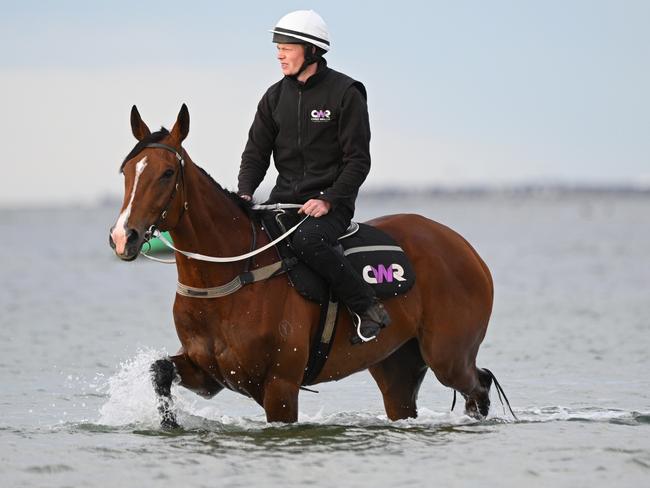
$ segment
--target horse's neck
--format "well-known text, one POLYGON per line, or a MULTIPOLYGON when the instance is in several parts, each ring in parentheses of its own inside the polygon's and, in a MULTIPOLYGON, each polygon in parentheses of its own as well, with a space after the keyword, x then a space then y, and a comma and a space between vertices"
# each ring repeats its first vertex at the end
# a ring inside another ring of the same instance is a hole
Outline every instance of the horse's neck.
MULTIPOLYGON (((186 196, 188 207, 176 228, 170 231, 175 247, 182 250, 213 256, 224 257, 243 254, 250 250, 252 234, 250 220, 242 209, 193 164, 188 164, 186 170, 186 196)), ((226 263, 212 263, 176 256, 179 281, 189 286, 208 287, 222 284, 243 271, 244 262, 226 263)))

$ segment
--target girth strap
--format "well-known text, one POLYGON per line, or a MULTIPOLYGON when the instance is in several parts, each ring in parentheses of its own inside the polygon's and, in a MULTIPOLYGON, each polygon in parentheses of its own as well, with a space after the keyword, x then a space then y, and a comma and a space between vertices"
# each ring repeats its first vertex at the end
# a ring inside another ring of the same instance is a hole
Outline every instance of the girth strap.
POLYGON ((177 294, 187 297, 198 298, 220 298, 234 293, 247 284, 265 280, 280 274, 284 273, 296 264, 297 259, 295 258, 278 261, 266 266, 242 273, 229 282, 223 285, 215 287, 204 288, 193 287, 177 282, 177 294))
POLYGON ((302 385, 309 385, 313 384, 323 368, 328 358, 331 349, 338 316, 338 302, 330 300, 325 304, 321 304, 321 310, 318 329, 315 342, 312 344, 307 366, 303 378, 302 385))

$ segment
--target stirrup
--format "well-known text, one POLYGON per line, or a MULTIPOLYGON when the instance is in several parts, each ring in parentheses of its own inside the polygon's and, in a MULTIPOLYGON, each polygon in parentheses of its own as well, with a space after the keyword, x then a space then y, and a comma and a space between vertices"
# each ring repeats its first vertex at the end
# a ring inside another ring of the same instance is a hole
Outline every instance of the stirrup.
POLYGON ((357 320, 356 329, 357 336, 360 338, 363 343, 369 342, 377 338, 377 334, 373 335, 374 336, 368 337, 364 336, 361 331, 361 323, 362 321, 360 315, 355 312, 353 312, 354 316, 357 320))

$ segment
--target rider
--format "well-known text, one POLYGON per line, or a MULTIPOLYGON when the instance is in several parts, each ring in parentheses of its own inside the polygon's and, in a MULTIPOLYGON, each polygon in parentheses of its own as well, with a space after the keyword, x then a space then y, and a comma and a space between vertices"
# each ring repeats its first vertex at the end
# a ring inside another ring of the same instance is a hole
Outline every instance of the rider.
POLYGON ((249 201, 266 174, 272 154, 279 175, 268 202, 302 204, 299 213, 313 217, 304 221, 292 238, 292 244, 301 259, 328 282, 339 299, 360 317, 360 332, 364 339, 375 337, 381 328, 390 323, 390 318, 371 288, 352 267, 346 259, 332 247, 350 224, 358 191, 370 169, 369 141, 370 133, 365 87, 359 82, 328 67, 323 55, 330 49, 328 28, 322 18, 313 10, 299 10, 285 15, 271 31, 284 78, 269 88, 259 103, 242 158, 238 180, 239 195, 249 201))

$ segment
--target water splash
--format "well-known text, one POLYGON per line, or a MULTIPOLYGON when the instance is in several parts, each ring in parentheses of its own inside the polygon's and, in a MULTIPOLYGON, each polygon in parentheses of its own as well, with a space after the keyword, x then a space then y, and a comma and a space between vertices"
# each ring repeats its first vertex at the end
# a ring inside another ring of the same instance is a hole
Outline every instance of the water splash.
MULTIPOLYGON (((138 429, 159 429, 160 416, 157 410, 157 400, 151 381, 150 366, 157 360, 169 356, 168 351, 148 348, 139 350, 136 356, 119 364, 118 372, 107 379, 99 380, 97 390, 107 396, 107 400, 99 409, 98 425, 112 427, 134 427, 138 429)), ((226 424, 245 423, 249 421, 238 417, 222 416, 216 405, 208 406, 198 396, 175 385, 172 385, 172 399, 179 422, 187 429, 196 429, 214 428, 216 421, 226 424)), ((258 421, 263 421, 262 415, 258 421)))
POLYGON ((105 384, 99 386, 97 390, 105 392, 109 397, 105 404, 100 407, 98 424, 109 426, 120 426, 134 424, 155 428, 159 423, 159 415, 156 408, 156 399, 151 382, 149 368, 154 361, 167 355, 165 351, 151 349, 139 350, 135 357, 120 364, 118 372, 107 380, 105 384))

